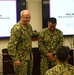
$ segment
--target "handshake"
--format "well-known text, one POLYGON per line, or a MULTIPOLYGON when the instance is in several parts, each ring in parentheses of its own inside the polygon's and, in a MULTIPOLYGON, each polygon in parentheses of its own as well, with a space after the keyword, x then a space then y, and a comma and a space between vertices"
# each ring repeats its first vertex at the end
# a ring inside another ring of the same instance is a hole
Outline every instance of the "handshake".
POLYGON ((55 55, 57 54, 52 53, 48 53, 47 56, 50 60, 51 61, 56 60, 56 59, 55 55))

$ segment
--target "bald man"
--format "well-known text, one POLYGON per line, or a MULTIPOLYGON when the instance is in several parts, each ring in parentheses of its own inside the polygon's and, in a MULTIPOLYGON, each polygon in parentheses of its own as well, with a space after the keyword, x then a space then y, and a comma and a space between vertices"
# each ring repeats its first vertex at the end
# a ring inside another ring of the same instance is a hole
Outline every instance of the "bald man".
POLYGON ((29 24, 31 16, 29 11, 27 10, 22 10, 20 13, 20 21, 13 26, 11 30, 11 33, 8 45, 8 52, 11 57, 13 61, 14 69, 16 75, 32 75, 32 68, 33 62, 32 47, 32 35, 37 35, 39 34, 33 33, 33 31, 31 25, 29 24))

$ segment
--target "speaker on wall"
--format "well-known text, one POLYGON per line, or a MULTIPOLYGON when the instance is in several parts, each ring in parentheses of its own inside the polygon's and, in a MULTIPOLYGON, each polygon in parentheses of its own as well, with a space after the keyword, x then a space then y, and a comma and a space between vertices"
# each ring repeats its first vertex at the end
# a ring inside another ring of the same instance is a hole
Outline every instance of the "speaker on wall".
POLYGON ((49 9, 48 11, 49 7, 49 0, 42 0, 42 24, 43 26, 41 27, 46 28, 48 25, 47 24, 49 16, 49 9))

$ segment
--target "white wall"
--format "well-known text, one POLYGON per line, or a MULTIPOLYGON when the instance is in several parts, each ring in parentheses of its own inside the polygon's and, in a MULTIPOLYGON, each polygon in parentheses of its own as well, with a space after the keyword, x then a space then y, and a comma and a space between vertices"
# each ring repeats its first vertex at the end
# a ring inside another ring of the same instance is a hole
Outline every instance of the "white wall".
MULTIPOLYGON (((26 6, 29 11, 30 9, 31 14, 31 18, 32 17, 30 22, 34 30, 35 28, 38 32, 39 31, 42 29, 42 5, 41 0, 27 0, 27 4, 26 5, 28 6, 26 6)), ((2 51, 1 51, 3 48, 7 48, 8 40, 9 39, 0 39, 0 72, 4 72, 2 70, 2 51)), ((72 37, 65 37, 64 40, 64 45, 66 45, 70 47, 71 49, 73 45, 72 44, 73 40, 72 42, 72 37)), ((35 47, 37 46, 37 41, 35 41, 32 43, 34 48, 35 47)))
POLYGON ((27 10, 28 8, 31 14, 31 18, 32 17, 30 22, 32 25, 33 29, 37 29, 35 30, 40 31, 42 28, 42 5, 41 0, 27 0, 27 10))

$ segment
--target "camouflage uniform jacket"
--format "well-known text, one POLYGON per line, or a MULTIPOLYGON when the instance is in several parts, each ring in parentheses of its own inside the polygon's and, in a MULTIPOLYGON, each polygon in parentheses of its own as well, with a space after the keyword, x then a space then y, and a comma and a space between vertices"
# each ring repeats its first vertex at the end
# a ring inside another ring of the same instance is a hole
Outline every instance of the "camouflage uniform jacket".
POLYGON ((32 51, 32 43, 31 39, 32 35, 32 28, 30 24, 27 25, 27 27, 23 25, 19 22, 16 24, 15 24, 11 30, 11 34, 8 45, 8 52, 12 58, 13 60, 13 61, 25 59, 23 60, 30 60, 31 56, 30 58, 30 55, 32 51))
POLYGON ((44 28, 42 31, 42 33, 41 31, 38 38, 40 39, 38 41, 39 49, 43 55, 44 53, 45 57, 49 52, 55 53, 56 50, 58 46, 64 45, 63 44, 63 35, 62 31, 58 30, 60 29, 54 29, 56 30, 52 33, 47 29, 49 28, 44 28))
POLYGON ((52 68, 47 70, 45 75, 74 75, 74 66, 67 63, 61 63, 52 68))

